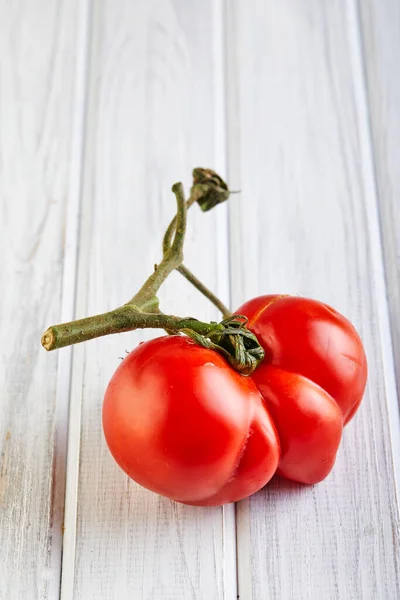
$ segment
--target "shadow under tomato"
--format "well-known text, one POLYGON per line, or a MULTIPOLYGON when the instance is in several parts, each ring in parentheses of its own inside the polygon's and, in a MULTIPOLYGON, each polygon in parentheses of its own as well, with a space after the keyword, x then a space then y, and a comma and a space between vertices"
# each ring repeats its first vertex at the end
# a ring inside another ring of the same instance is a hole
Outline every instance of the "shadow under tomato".
POLYGON ((266 501, 274 499, 278 497, 293 498, 309 494, 314 487, 313 485, 305 484, 286 479, 279 475, 274 475, 270 482, 263 487, 260 491, 250 498, 264 498, 266 501))
POLYGON ((313 485, 297 482, 285 478, 279 475, 274 475, 270 482, 266 485, 264 489, 268 487, 273 490, 284 491, 296 491, 307 490, 312 489, 313 485))

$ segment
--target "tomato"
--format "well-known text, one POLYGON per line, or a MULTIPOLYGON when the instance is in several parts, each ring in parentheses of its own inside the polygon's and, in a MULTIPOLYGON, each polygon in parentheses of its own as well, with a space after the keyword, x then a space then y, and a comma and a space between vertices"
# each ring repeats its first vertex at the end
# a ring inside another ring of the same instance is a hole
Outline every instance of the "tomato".
POLYGON ((259 297, 251 300, 238 309, 237 313, 245 315, 248 319, 247 327, 255 334, 266 353, 265 359, 251 376, 261 392, 278 431, 281 447, 281 456, 278 473, 290 479, 304 483, 317 483, 328 475, 334 463, 341 437, 342 427, 352 418, 360 403, 365 389, 367 374, 367 362, 361 341, 351 322, 330 307, 318 301, 297 297, 272 295, 259 297))
POLYGON ((309 299, 285 296, 263 296, 249 301, 236 312, 249 318, 247 326, 257 337, 266 352, 266 357, 249 378, 240 375, 216 352, 199 346, 185 336, 165 336, 142 344, 127 356, 115 372, 106 391, 103 407, 103 427, 107 443, 116 461, 129 476, 148 489, 183 503, 198 505, 218 505, 243 499, 262 488, 275 473, 302 483, 315 483, 325 478, 333 466, 344 426, 357 410, 365 388, 367 372, 366 359, 359 336, 348 320, 326 305, 309 299))
POLYGON ((265 485, 276 471, 280 455, 277 434, 259 391, 251 378, 238 375, 217 352, 198 346, 187 337, 165 336, 142 344, 127 356, 114 374, 107 389, 103 407, 103 424, 106 441, 116 461, 129 476, 148 489, 181 502, 208 505, 216 505, 238 500, 253 493, 265 485))

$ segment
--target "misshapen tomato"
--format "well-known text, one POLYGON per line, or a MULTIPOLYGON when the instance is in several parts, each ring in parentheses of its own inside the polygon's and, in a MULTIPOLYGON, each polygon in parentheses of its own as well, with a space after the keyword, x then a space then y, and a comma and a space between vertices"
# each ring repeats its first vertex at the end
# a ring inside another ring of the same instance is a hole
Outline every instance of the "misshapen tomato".
POLYGON ((177 336, 164 337, 142 344, 127 357, 116 371, 106 392, 103 409, 103 423, 106 440, 115 459, 128 475, 147 488, 181 502, 198 505, 218 505, 242 499, 262 488, 276 472, 290 479, 306 483, 315 483, 325 478, 333 467, 343 428, 357 410, 365 388, 367 371, 365 355, 359 336, 349 321, 328 306, 312 300, 285 296, 263 296, 249 301, 236 312, 248 317, 248 328, 255 333, 267 356, 250 377, 239 376, 218 353, 196 346, 189 338, 177 336))
POLYGON ((182 502, 207 505, 217 505, 240 499, 253 493, 265 485, 276 471, 279 459, 279 444, 276 432, 259 391, 251 378, 241 376, 216 352, 200 347, 187 337, 165 336, 142 344, 127 356, 115 372, 106 392, 103 408, 103 426, 108 445, 116 461, 129 476, 148 489, 182 502))
POLYGON ((361 340, 351 323, 336 311, 323 303, 303 298, 276 295, 259 297, 247 302, 236 312, 249 318, 247 326, 255 334, 266 353, 265 359, 252 375, 265 400, 278 431, 281 445, 281 457, 278 472, 287 478, 306 483, 317 483, 328 475, 334 463, 341 436, 342 427, 352 418, 360 403, 365 389, 367 374, 367 363, 361 340))

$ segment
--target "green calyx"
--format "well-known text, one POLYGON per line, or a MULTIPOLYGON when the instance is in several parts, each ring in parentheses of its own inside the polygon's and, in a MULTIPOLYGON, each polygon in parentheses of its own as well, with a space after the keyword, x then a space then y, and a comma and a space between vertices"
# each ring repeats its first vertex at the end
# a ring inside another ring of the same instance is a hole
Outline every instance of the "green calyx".
POLYGON ((253 333, 246 328, 247 318, 242 315, 234 315, 220 322, 219 324, 215 323, 215 328, 210 330, 206 335, 202 335, 190 329, 185 329, 181 331, 192 339, 199 345, 203 347, 217 352, 223 356, 236 371, 243 375, 247 376, 251 374, 263 360, 265 355, 264 350, 253 333))

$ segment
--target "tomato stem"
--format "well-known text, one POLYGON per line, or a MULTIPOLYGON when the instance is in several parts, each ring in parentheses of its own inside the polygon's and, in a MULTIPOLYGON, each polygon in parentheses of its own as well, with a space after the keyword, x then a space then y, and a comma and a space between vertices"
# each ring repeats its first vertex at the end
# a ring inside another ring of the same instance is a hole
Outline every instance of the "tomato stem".
POLYGON ((264 357, 264 352, 257 339, 245 326, 248 320, 238 314, 219 323, 214 322, 205 323, 190 317, 184 318, 158 313, 145 313, 131 304, 127 304, 110 312, 58 325, 53 326, 46 331, 42 338, 42 345, 47 350, 52 350, 110 334, 138 329, 153 328, 162 328, 174 334, 183 333, 192 338, 197 344, 220 353, 236 370, 244 375, 251 374, 264 357))
POLYGON ((215 323, 204 323, 192 318, 181 318, 171 315, 167 315, 160 313, 145 313, 130 303, 109 312, 50 327, 44 334, 42 338, 42 344, 46 350, 52 350, 78 343, 106 335, 139 329, 154 328, 166 329, 172 333, 178 333, 183 330, 190 330, 202 335, 206 335, 219 328, 223 332, 223 327, 215 323))
POLYGON ((182 264, 176 270, 183 276, 199 291, 209 300, 214 304, 222 314, 224 318, 226 318, 232 315, 231 311, 227 308, 221 300, 217 297, 195 276, 186 266, 182 264))
MULTIPOLYGON (((231 312, 220 299, 199 280, 183 263, 175 269, 203 295, 214 304, 222 314, 224 318, 231 316, 231 312)), ((201 172, 210 173, 210 170, 194 169, 194 176, 195 182, 191 190, 191 194, 186 204, 187 210, 194 204, 200 200, 207 192, 205 188, 206 184, 204 183, 198 183, 198 174, 196 180, 196 174, 201 172)), ((176 215, 172 220, 167 229, 163 241, 163 255, 165 256, 170 249, 172 236, 175 230, 177 219, 176 215)), ((226 190, 223 197, 218 203, 224 200, 226 195, 226 190)))
POLYGON ((131 299, 127 304, 141 308, 147 303, 155 298, 158 291, 162 284, 173 270, 175 270, 183 261, 183 247, 186 230, 187 208, 183 187, 181 183, 177 183, 172 186, 172 190, 176 196, 177 204, 177 211, 174 238, 171 245, 165 253, 161 262, 136 294, 131 299))
POLYGON ((149 328, 161 328, 172 334, 183 332, 191 337, 198 343, 222 353, 240 373, 249 374, 263 357, 263 351, 254 335, 247 330, 242 317, 232 316, 227 307, 193 274, 183 264, 183 248, 186 230, 187 209, 197 201, 203 211, 207 211, 228 198, 230 193, 226 184, 214 171, 203 169, 194 169, 193 174, 194 183, 191 190, 190 198, 186 201, 182 184, 178 182, 171 187, 176 197, 177 213, 167 229, 163 242, 163 259, 137 293, 124 305, 109 312, 62 324, 51 326, 42 337, 42 345, 48 351, 107 335, 131 330, 149 328), (226 319, 219 324, 214 322, 204 323, 190 317, 184 318, 164 314, 160 311, 157 295, 159 288, 169 275, 175 268, 220 310, 226 319))

